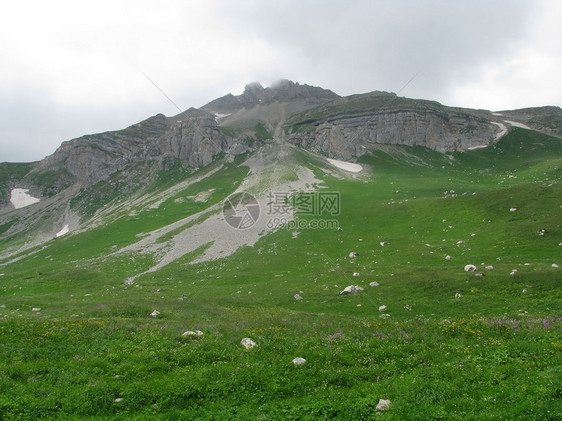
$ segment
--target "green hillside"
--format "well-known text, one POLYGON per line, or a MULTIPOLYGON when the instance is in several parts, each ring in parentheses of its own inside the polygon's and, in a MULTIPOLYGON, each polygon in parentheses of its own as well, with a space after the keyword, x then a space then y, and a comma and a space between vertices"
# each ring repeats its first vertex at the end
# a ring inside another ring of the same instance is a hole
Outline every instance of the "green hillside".
MULTIPOLYGON (((358 175, 344 174, 309 152, 295 148, 271 170, 291 182, 294 168, 304 165, 323 181, 321 190, 340 194, 340 214, 301 216, 301 221, 335 220, 341 230, 284 227, 227 257, 193 264, 208 244, 127 285, 124 281, 153 267, 159 253, 116 253, 151 232, 202 212, 217 213, 223 200, 242 185, 249 172, 242 156, 190 174, 179 171, 149 187, 150 198, 126 208, 127 198, 109 189, 119 185, 119 179, 94 187, 100 194, 90 201, 87 190, 74 202, 104 223, 51 241, 24 254, 0 258, 0 419, 36 419, 44 418, 142 420, 209 419, 312 420, 323 419, 362 420, 496 419, 562 420, 562 275, 557 265, 562 264, 562 140, 532 131, 516 128, 490 148, 445 155, 423 148, 382 146, 358 160, 367 169, 358 175), (379 413, 375 410, 379 399, 391 399, 391 409, 379 413), (365 289, 352 296, 338 293, 351 284, 365 289), (183 176, 199 180, 172 191, 183 176), (246 350, 240 342, 246 336, 258 344, 246 350), (183 337, 185 330, 204 332, 201 337, 183 337), (468 263, 478 266, 476 273, 463 271, 468 263), (291 363, 298 356, 307 360, 301 367, 291 363)), ((198 222, 181 223, 163 239, 161 244, 198 222)), ((0 252, 18 240, 9 238, 0 244, 0 252)))

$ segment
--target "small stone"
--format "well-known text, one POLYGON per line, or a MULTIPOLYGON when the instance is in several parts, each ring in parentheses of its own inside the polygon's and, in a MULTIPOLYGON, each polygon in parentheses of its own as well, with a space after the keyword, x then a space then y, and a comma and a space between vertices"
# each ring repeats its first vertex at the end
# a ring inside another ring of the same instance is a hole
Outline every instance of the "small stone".
POLYGON ((294 295, 294 299, 298 301, 302 300, 304 298, 299 294, 298 293, 294 295))
POLYGON ((379 401, 376 407, 376 411, 381 411, 388 410, 391 406, 391 401, 389 400, 379 399, 379 401))
POLYGON ((32 308, 31 311, 34 312, 38 312, 42 309, 38 308, 32 308))
POLYGON ((360 275, 360 273, 356 272, 354 272, 353 275, 355 277, 359 277, 360 275))
POLYGON ((384 241, 382 241, 381 243, 380 241, 380 246, 386 246, 388 243, 384 241))
POLYGON ((444 258, 447 260, 451 260, 452 258, 452 256, 448 255, 444 258))
POLYGON ((455 299, 458 299, 462 297, 462 294, 460 293, 456 293, 455 295, 455 299))
POLYGON ((302 365, 306 363, 306 360, 304 358, 298 357, 294 359, 293 358, 292 363, 295 365, 302 365))
POLYGON ((160 315, 160 312, 156 310, 155 310, 151 313, 150 314, 151 317, 156 317, 160 315))
POLYGON ((121 402, 123 399, 124 398, 116 398, 114 401, 117 403, 121 402))
POLYGON ((511 209, 510 207, 510 212, 516 212, 517 210, 517 208, 513 207, 511 209))
POLYGON ((461 240, 460 240, 455 244, 460 245, 465 244, 465 241, 461 240))
POLYGON ((489 265, 484 268, 487 270, 493 270, 494 268, 494 266, 490 265, 489 265))
POLYGON ((369 285, 372 287, 376 287, 379 286, 379 283, 375 281, 373 283, 372 281, 369 285))
POLYGON ((257 345, 254 341, 249 338, 244 338, 241 340, 241 344, 247 349, 250 349, 256 346, 257 345))
POLYGON ((350 252, 349 254, 349 258, 354 258, 358 257, 358 253, 354 252, 350 252))
POLYGON ((381 305, 380 307, 379 305, 378 311, 381 312, 385 311, 387 310, 387 306, 385 305, 381 305))
POLYGON ((559 265, 554 263, 552 265, 553 268, 559 268, 559 265))
POLYGON ((199 330, 195 330, 197 331, 187 331, 183 332, 182 336, 185 337, 198 337, 203 336, 203 332, 199 330))
POLYGON ((526 294, 528 292, 527 289, 523 289, 522 292, 522 294, 526 294))

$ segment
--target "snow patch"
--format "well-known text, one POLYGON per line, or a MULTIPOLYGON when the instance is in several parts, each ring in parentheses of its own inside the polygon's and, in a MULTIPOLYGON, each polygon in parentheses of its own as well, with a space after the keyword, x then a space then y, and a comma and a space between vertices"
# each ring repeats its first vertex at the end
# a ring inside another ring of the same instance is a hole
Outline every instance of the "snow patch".
POLYGON ((343 170, 351 172, 356 173, 360 172, 363 169, 361 165, 359 164, 342 161, 333 159, 327 159, 328 162, 333 165, 343 170))
POLYGON ((503 121, 506 123, 507 123, 512 126, 530 130, 531 128, 528 126, 522 123, 514 121, 506 120, 503 121))
POLYGON ((475 146, 467 148, 467 150, 475 150, 485 148, 489 146, 490 145, 479 145, 475 146))
POLYGON ((507 126, 501 123, 495 122, 490 122, 493 124, 499 127, 500 129, 500 130, 496 135, 494 139, 494 141, 497 141, 503 137, 508 131, 508 130, 507 126))
POLYGON ((55 234, 55 237, 60 237, 68 233, 69 233, 69 224, 65 224, 61 230, 55 234))
POLYGON ((225 114, 215 113, 215 119, 218 124, 218 120, 225 118, 231 115, 232 113, 225 114))
POLYGON ((40 202, 40 199, 33 197, 27 193, 29 189, 16 188, 11 190, 11 194, 10 201, 15 208, 18 209, 26 207, 36 203, 40 202))

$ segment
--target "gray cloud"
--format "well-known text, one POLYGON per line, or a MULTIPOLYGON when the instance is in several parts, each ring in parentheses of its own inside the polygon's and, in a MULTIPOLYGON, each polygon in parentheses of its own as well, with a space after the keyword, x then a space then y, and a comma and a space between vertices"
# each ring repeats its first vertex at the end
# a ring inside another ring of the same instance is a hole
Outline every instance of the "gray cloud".
POLYGON ((0 149, 0 161, 37 160, 52 152, 61 142, 84 134, 122 128, 160 112, 172 116, 178 112, 145 78, 139 69, 146 73, 182 108, 197 107, 229 92, 240 93, 246 83, 257 80, 267 85, 281 77, 325 87, 343 95, 379 90, 398 91, 408 80, 417 75, 400 95, 438 100, 446 104, 495 109, 562 103, 562 83, 558 75, 562 63, 560 18, 562 7, 556 0, 526 1, 521 0, 471 1, 430 0, 424 1, 403 0, 297 1, 240 0, 236 2, 163 0, 157 4, 150 2, 100 0, 83 8, 70 0, 54 0, 50 2, 32 2, 37 13, 28 14, 29 7, 16 2, 2 10, 6 20, 0 28, 0 149))

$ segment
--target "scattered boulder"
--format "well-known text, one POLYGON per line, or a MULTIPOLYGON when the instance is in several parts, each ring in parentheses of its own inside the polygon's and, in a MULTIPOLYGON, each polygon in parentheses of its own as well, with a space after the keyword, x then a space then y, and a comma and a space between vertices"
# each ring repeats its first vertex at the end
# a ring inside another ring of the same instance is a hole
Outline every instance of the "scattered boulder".
POLYGON ((526 294, 528 292, 527 289, 523 289, 522 292, 522 294, 526 294))
POLYGON ((182 336, 185 337, 198 337, 203 336, 203 332, 199 330, 195 330, 197 331, 187 331, 183 332, 182 336))
POLYGON ((510 212, 516 212, 517 210, 517 208, 513 207, 511 207, 510 210, 510 212))
POLYGON ((301 295, 297 293, 297 294, 294 295, 294 299, 298 301, 302 300, 303 299, 301 295))
POLYGON ((444 258, 447 260, 451 260, 452 258, 452 256, 448 255, 444 258))
POLYGON ((552 265, 553 268, 559 268, 559 265, 554 263, 552 265))
POLYGON ((354 272, 353 275, 355 277, 359 277, 360 275, 360 273, 356 272, 354 272))
POLYGON ((294 359, 293 358, 292 363, 295 365, 302 365, 306 363, 306 360, 304 358, 298 357, 294 359))
POLYGON ((388 410, 391 406, 391 401, 389 400, 379 399, 379 401, 376 407, 376 411, 383 411, 388 410))
POLYGON ((42 309, 38 308, 32 308, 31 311, 34 312, 38 312, 42 309))
POLYGON ((380 307, 379 305, 378 311, 381 312, 385 311, 387 310, 387 306, 385 305, 381 305, 380 307))
POLYGON ((487 270, 493 270, 494 268, 494 266, 490 265, 489 265, 484 268, 487 270))
POLYGON ((455 299, 458 299, 462 297, 462 294, 460 293, 456 293, 455 295, 455 299))
POLYGON ((461 240, 460 240, 455 244, 460 245, 465 244, 465 241, 461 240))
POLYGON ((151 317, 156 317, 160 315, 161 313, 159 311, 155 310, 151 313, 150 314, 151 317))
POLYGON ((344 288, 345 289, 340 292, 340 295, 344 295, 355 294, 364 290, 363 288, 357 285, 351 285, 344 288))
POLYGON ((388 243, 384 241, 382 241, 381 243, 380 241, 380 246, 386 246, 388 243))
POLYGON ((475 276, 478 277, 483 277, 484 275, 485 274, 478 272, 480 273, 476 273, 475 276))
POLYGON ((256 346, 257 345, 254 341, 249 338, 243 338, 241 341, 241 345, 243 345, 246 349, 250 349, 256 346))
POLYGON ((479 269, 478 268, 478 267, 474 265, 470 264, 466 264, 468 265, 465 265, 464 270, 466 272, 473 272, 479 269))
POLYGON ((354 258, 358 257, 358 253, 354 252, 350 252, 349 254, 349 258, 354 258))
POLYGON ((376 287, 379 286, 379 283, 375 281, 373 283, 372 281, 369 285, 372 287, 376 287))

